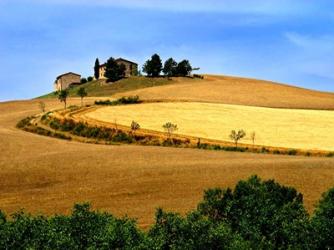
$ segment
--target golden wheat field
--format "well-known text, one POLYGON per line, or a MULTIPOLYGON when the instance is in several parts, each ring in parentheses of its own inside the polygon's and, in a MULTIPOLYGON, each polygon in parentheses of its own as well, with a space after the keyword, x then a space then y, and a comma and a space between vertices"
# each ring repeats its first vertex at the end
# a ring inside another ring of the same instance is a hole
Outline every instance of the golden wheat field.
POLYGON ((293 109, 280 109, 253 107, 248 106, 189 102, 174 102, 170 103, 150 103, 135 105, 108 107, 100 108, 92 112, 84 114, 86 117, 106 122, 113 122, 117 121, 120 124, 129 126, 133 120, 139 123, 142 128, 164 132, 162 125, 167 122, 171 122, 178 125, 178 129, 175 133, 197 137, 226 141, 230 141, 229 135, 232 130, 244 129, 248 134, 241 142, 252 144, 251 133, 255 131, 255 143, 260 145, 311 150, 321 150, 334 151, 334 111, 305 110, 293 109))

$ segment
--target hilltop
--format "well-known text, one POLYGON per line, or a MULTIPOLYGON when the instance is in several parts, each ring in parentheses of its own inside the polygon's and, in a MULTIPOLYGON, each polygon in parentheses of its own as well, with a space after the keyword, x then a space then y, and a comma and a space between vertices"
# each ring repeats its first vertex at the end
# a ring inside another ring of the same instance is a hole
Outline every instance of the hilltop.
POLYGON ((177 84, 153 87, 143 89, 139 89, 115 95, 118 96, 138 95, 143 100, 189 101, 202 102, 209 102, 251 106, 281 108, 334 110, 334 93, 323 92, 296 87, 289 85, 268 81, 246 78, 226 76, 222 76, 206 75, 204 80, 192 81, 183 82, 181 79, 177 80, 177 84))

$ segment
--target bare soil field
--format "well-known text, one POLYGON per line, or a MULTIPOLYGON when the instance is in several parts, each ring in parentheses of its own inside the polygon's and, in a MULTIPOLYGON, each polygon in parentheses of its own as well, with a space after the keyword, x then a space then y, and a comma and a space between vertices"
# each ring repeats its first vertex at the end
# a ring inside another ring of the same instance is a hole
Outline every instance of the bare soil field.
MULTIPOLYGON (((17 121, 29 115, 38 113, 38 101, 23 101, 19 102, 0 103, 0 209, 8 213, 16 211, 20 208, 25 208, 28 212, 49 214, 60 213, 68 213, 75 202, 88 201, 96 208, 114 213, 116 215, 127 215, 137 218, 141 227, 146 227, 153 221, 155 208, 162 207, 166 209, 183 213, 195 207, 202 198, 203 190, 210 187, 232 187, 238 180, 247 178, 251 175, 256 174, 265 179, 273 178, 283 184, 293 186, 303 193, 306 206, 311 211, 323 192, 334 185, 334 158, 329 158, 286 156, 280 156, 260 154, 217 152, 192 149, 183 149, 159 147, 123 146, 109 146, 90 144, 60 140, 28 133, 15 128, 17 121)), ((56 100, 45 100, 48 109, 63 106, 56 100)), ((70 99, 68 105, 80 103, 78 99, 70 99)), ((86 100, 91 102, 94 98, 86 100)))
POLYGON ((232 141, 229 137, 231 130, 243 129, 249 134, 241 142, 248 144, 253 144, 250 135, 253 131, 256 133, 255 144, 267 146, 299 149, 308 150, 317 150, 334 151, 334 111, 268 108, 208 103, 184 102, 172 102, 170 103, 148 103, 136 105, 119 106, 105 107, 97 109, 89 113, 85 113, 84 117, 100 121, 114 123, 116 120, 118 124, 130 126, 133 120, 140 124, 141 128, 164 132, 162 125, 167 122, 171 122, 178 125, 178 130, 174 133, 191 136, 224 141, 232 141))
POLYGON ((253 79, 225 76, 216 76, 208 75, 202 80, 192 81, 174 80, 175 84, 140 89, 115 95, 119 97, 122 96, 137 95, 144 100, 163 100, 207 102, 211 102, 252 106, 280 108, 313 109, 317 109, 334 110, 334 94, 305 89, 272 82, 253 79))

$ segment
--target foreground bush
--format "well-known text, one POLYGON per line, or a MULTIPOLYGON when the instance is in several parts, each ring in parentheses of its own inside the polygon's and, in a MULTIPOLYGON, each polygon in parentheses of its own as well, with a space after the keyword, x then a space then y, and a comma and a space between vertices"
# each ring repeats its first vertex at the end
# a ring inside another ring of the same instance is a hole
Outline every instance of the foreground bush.
POLYGON ((317 239, 317 243, 318 249, 334 249, 334 187, 328 191, 328 192, 324 194, 322 199, 316 209, 314 217, 312 218, 312 222, 318 235, 317 239))
POLYGON ((71 215, 67 216, 57 215, 50 218, 42 216, 33 216, 20 212, 8 217, 0 210, 0 249, 334 249, 334 188, 324 194, 312 219, 306 212, 302 202, 302 195, 293 188, 283 186, 272 180, 262 181, 256 176, 244 181, 239 181, 234 190, 228 189, 210 189, 205 192, 204 199, 198 206, 197 210, 191 212, 186 216, 165 212, 161 209, 157 209, 155 222, 149 231, 145 232, 138 229, 135 221, 128 218, 117 218, 109 214, 91 210, 88 204, 75 205, 71 215))
POLYGON ((254 248, 260 244, 265 248, 287 248, 292 245, 297 246, 304 249, 309 243, 305 240, 313 234, 308 219, 308 215, 303 205, 303 196, 293 188, 285 187, 271 180, 262 182, 258 177, 253 177, 246 181, 240 181, 236 186, 235 190, 227 189, 211 189, 206 191, 204 197, 204 201, 199 204, 198 209, 200 212, 214 222, 224 222, 231 226, 232 230, 241 234, 243 238, 252 242, 254 248))

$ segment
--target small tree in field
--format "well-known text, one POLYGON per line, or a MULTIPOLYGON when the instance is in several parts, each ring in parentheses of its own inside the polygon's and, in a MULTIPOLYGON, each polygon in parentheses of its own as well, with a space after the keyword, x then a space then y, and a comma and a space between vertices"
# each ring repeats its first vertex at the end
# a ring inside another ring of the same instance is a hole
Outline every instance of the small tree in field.
POLYGON ((168 138, 169 139, 170 139, 173 133, 178 130, 178 129, 177 125, 170 122, 167 122, 167 123, 163 125, 163 129, 166 131, 168 138))
POLYGON ((253 145, 254 148, 255 144, 256 134, 254 130, 250 135, 253 145))
POLYGON ((232 130, 230 136, 230 137, 235 143, 237 149, 238 143, 238 141, 245 137, 246 135, 245 131, 244 130, 240 130, 237 132, 234 130, 232 130))
POLYGON ((44 113, 45 112, 45 108, 46 106, 44 102, 42 101, 39 102, 39 107, 42 113, 43 112, 44 113))
POLYGON ((66 90, 60 90, 58 93, 58 100, 59 98, 60 102, 64 102, 64 106, 66 110, 67 101, 68 93, 68 91, 66 90))
POLYGON ((81 87, 82 88, 79 88, 78 92, 77 90, 77 94, 81 99, 81 106, 83 106, 83 98, 87 96, 87 92, 86 92, 85 88, 81 87))
POLYGON ((140 129, 140 127, 139 123, 138 123, 134 121, 132 121, 131 126, 131 130, 133 135, 135 135, 135 132, 140 129))

